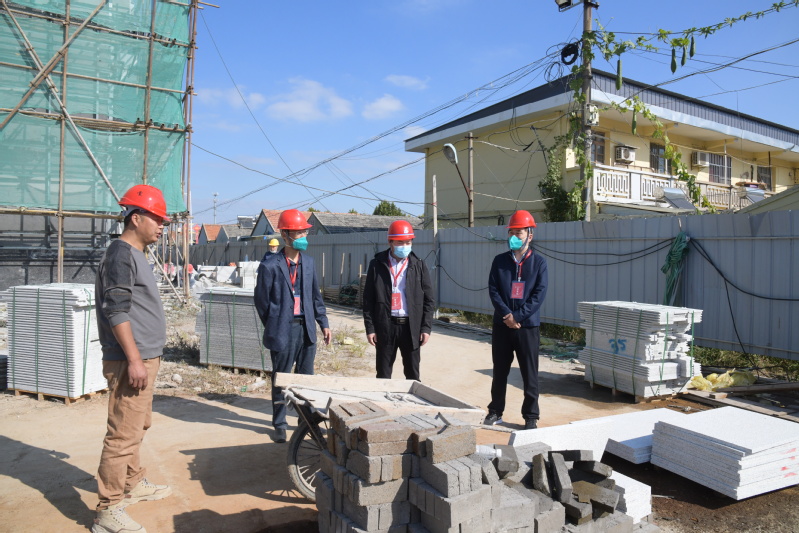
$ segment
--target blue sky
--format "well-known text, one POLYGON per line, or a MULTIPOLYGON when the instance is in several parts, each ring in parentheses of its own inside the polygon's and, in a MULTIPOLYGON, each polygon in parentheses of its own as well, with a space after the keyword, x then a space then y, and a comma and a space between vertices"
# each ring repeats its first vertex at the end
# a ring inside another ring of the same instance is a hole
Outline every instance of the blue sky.
MULTIPOLYGON (((371 213, 379 198, 391 200, 411 215, 423 213, 424 168, 418 154, 405 153, 403 140, 546 82, 545 67, 554 62, 544 57, 579 37, 582 30, 582 6, 559 14, 554 1, 402 0, 391 2, 249 2, 219 1, 221 8, 205 8, 199 18, 193 125, 192 205, 196 223, 213 222, 213 194, 218 193, 217 223, 230 223, 239 215, 255 215, 262 209, 309 208, 333 211, 371 213), (392 133, 314 169, 290 184, 245 169, 202 149, 279 179, 315 165, 386 132, 392 133), (530 64, 529 73, 501 89, 489 83, 530 64), (345 191, 347 195, 327 195, 321 190, 336 191, 403 166, 409 166, 345 191), (457 99, 462 101, 412 124, 412 120, 457 99)), ((799 8, 790 8, 758 20, 750 19, 697 42, 697 56, 673 76, 670 71, 670 49, 624 55, 624 77, 654 84, 772 47, 778 48, 716 72, 694 76, 663 88, 799 129, 799 110, 794 95, 799 87, 799 44, 784 45, 797 37, 799 8)), ((594 15, 609 31, 631 32, 630 37, 663 29, 675 31, 718 23, 729 17, 767 9, 773 1, 670 0, 604 0, 594 15)), ((612 72, 616 67, 599 58, 593 66, 612 72)))

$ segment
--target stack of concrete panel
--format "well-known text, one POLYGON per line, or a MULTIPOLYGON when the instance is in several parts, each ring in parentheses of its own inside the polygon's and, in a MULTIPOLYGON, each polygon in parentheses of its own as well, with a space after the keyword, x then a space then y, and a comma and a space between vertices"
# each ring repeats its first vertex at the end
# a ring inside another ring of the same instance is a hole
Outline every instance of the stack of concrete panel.
POLYGON ((102 374, 102 354, 97 330, 94 303, 94 286, 81 284, 55 284, 18 286, 9 288, 4 297, 8 306, 8 386, 17 390, 70 398, 74 398, 104 389, 108 385, 102 374))
POLYGON ((651 497, 651 487, 618 472, 614 471, 609 478, 615 482, 615 486, 614 490, 620 494, 617 509, 627 515, 632 517, 634 523, 638 523, 646 519, 652 514, 651 497))
POLYGON ((659 422, 655 425, 653 438, 652 463, 737 500, 799 484, 799 463, 796 450, 799 446, 799 424, 746 410, 730 407, 724 407, 684 417, 678 420, 659 422))
POLYGON ((0 390, 5 390, 7 387, 7 365, 8 357, 6 352, 0 352, 0 390))
POLYGON ((200 362, 204 364, 212 364, 226 367, 268 371, 272 369, 270 353, 262 344, 263 327, 253 301, 254 290, 231 287, 212 288, 199 296, 203 306, 196 320, 195 331, 199 336, 200 362))
POLYGON ((702 310, 631 302, 608 301, 604 302, 578 302, 578 310, 583 321, 581 325, 586 331, 586 346, 579 354, 579 361, 585 365, 585 380, 642 397, 648 397, 669 394, 679 391, 695 375, 701 375, 701 367, 690 355, 691 330, 695 324, 701 322, 702 310))
POLYGON ((608 439, 605 451, 636 464, 646 463, 650 461, 652 446, 652 435, 655 423, 662 421, 668 421, 685 417, 686 415, 679 412, 664 408, 634 412, 573 422, 572 425, 587 426, 609 423, 608 439))
POLYGON ((257 274, 257 269, 261 262, 250 261, 245 262, 239 262, 237 266, 238 270, 237 275, 237 283, 244 289, 249 289, 254 290, 256 284, 257 274))

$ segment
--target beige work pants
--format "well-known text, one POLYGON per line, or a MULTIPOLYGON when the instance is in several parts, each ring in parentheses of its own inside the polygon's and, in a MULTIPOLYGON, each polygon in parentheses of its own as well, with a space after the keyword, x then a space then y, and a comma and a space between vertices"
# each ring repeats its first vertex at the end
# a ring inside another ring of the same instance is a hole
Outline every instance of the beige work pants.
POLYGON ((127 370, 128 366, 127 361, 103 361, 103 371, 108 383, 109 391, 107 433, 104 440, 98 475, 98 512, 123 500, 124 493, 137 485, 145 475, 146 469, 140 465, 140 447, 146 431, 151 425, 154 384, 160 364, 160 357, 142 361, 148 372, 147 388, 140 390, 130 387, 127 370))

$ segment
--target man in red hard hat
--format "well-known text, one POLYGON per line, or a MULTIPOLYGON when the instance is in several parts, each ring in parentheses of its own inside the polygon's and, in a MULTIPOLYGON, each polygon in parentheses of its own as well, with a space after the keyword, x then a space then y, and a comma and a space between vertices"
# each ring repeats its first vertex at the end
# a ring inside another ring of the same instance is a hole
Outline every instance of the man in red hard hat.
POLYGON ((107 428, 97 477, 99 502, 92 532, 144 531, 143 527, 127 515, 125 507, 141 501, 158 500, 172 494, 169 486, 150 483, 145 476, 146 470, 140 463, 140 445, 151 422, 154 384, 166 340, 166 323, 158 288, 152 270, 144 253, 145 247, 158 241, 169 219, 165 200, 160 190, 150 185, 136 185, 127 191, 118 203, 123 207, 124 229, 118 240, 111 243, 101 260, 96 278, 95 297, 99 337, 103 354, 103 371, 109 387, 107 428))
POLYGON ((273 381, 272 395, 274 442, 286 442, 286 408, 282 391, 274 386, 275 372, 313 375, 317 336, 315 322, 321 328, 325 344, 330 344, 331 337, 326 310, 318 284, 313 257, 301 254, 308 246, 307 238, 308 230, 311 226, 301 212, 295 209, 282 211, 278 221, 278 228, 286 246, 276 254, 265 256, 258 268, 254 302, 264 328, 263 339, 264 346, 270 350, 273 381))
POLYGON ((363 296, 363 313, 367 339, 370 344, 376 347, 376 378, 391 378, 398 348, 401 354, 405 378, 420 380, 420 349, 430 338, 434 308, 434 300, 428 267, 412 251, 414 232, 410 223, 404 220, 397 220, 390 225, 388 232, 389 249, 375 255, 369 264, 363 296))
POLYGON ((533 230, 536 226, 533 216, 528 211, 518 210, 511 216, 508 226, 508 245, 510 250, 496 256, 492 264, 489 279, 489 293, 494 309, 492 333, 492 350, 493 374, 489 412, 483 423, 489 426, 502 422, 508 377, 515 352, 523 380, 524 398, 521 411, 525 422, 525 429, 535 429, 540 415, 539 403, 538 372, 540 308, 546 296, 548 281, 547 265, 545 259, 531 249, 533 230))

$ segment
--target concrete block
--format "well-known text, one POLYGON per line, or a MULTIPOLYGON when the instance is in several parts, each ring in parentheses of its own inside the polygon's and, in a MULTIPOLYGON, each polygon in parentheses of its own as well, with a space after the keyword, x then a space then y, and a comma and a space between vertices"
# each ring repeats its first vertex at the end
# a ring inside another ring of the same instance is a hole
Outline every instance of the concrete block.
POLYGON ((559 450, 553 451, 562 455, 565 461, 594 461, 594 455, 592 450, 581 450, 559 450))
POLYGON ((560 454, 554 453, 550 455, 550 467, 552 494, 553 499, 565 504, 566 502, 571 500, 572 492, 572 487, 565 462, 560 454))
POLYGON ((423 512, 431 514, 446 527, 451 527, 490 509, 491 499, 491 488, 487 485, 481 485, 481 489, 453 497, 447 498, 427 483, 421 483, 416 486, 417 493, 416 498, 419 502, 422 498, 421 492, 424 492, 425 505, 423 512))
POLYGON ((441 433, 429 436, 426 441, 426 459, 435 464, 447 461, 474 453, 476 448, 476 435, 474 429, 469 426, 447 426, 441 433))
POLYGON ((459 419, 451 414, 439 412, 435 418, 441 421, 444 425, 453 426, 469 426, 470 424, 459 419))
POLYGON ((408 497, 408 479, 402 479, 372 484, 367 483, 363 480, 350 474, 348 478, 348 492, 346 493, 352 502, 362 506, 393 502, 407 501, 408 497))
POLYGON ((420 524, 421 520, 421 512, 419 508, 415 506, 412 505, 411 508, 410 521, 409 526, 412 524, 420 524))
POLYGON ((622 513, 616 512, 595 520, 590 520, 580 524, 566 524, 563 528, 563 533, 632 533, 634 530, 633 518, 622 513))
POLYGON ((346 445, 343 439, 337 437, 335 445, 335 453, 337 464, 345 467, 350 450, 346 445))
POLYGON ((490 509, 488 509, 480 514, 465 521, 460 524, 460 533, 484 533, 492 531, 492 513, 490 509))
POLYGON ((423 459, 420 462, 420 467, 421 477, 435 489, 446 497, 453 497, 460 494, 460 479, 459 472, 448 463, 433 464, 423 459))
POLYGON ((319 509, 318 516, 317 520, 320 533, 331 533, 330 514, 330 510, 326 509, 319 509))
POLYGON ((398 420, 386 420, 388 421, 370 422, 362 424, 358 427, 358 440, 365 441, 370 443, 393 442, 410 439, 412 433, 414 432, 415 428, 398 420))
POLYGON ((445 426, 435 426, 430 428, 419 430, 414 433, 411 438, 412 442, 413 453, 414 453, 421 457, 425 457, 427 454, 426 442, 429 437, 443 432, 445 426))
POLYGON ((361 426, 369 424, 376 424, 382 422, 394 422, 394 417, 389 415, 385 413, 374 413, 352 417, 345 422, 344 432, 342 437, 350 449, 358 449, 360 430, 361 426))
POLYGON ((534 489, 551 498, 552 492, 548 472, 548 465, 544 456, 541 452, 533 457, 532 468, 532 484, 534 489))
POLYGON ((608 477, 612 475, 613 471, 611 467, 598 461, 574 461, 573 468, 577 470, 581 470, 585 472, 596 474, 604 477, 608 477))
POLYGON ((386 530, 394 526, 406 524, 410 521, 410 505, 408 501, 394 502, 365 506, 360 506, 356 505, 348 499, 344 499, 344 514, 364 530, 369 531, 386 530))
POLYGON ((551 509, 544 511, 539 511, 539 514, 535 518, 534 527, 535 525, 535 533, 559 533, 564 525, 566 520, 564 506, 558 502, 553 502, 551 509))
POLYGON ((452 526, 446 526, 429 513, 423 512, 421 514, 421 525, 431 533, 460 533, 460 528, 459 524, 452 526))
POLYGON ((369 483, 376 483, 381 481, 382 470, 383 466, 383 456, 368 456, 356 450, 350 452, 346 464, 347 470, 369 483))
POLYGON ((532 488, 532 482, 531 465, 527 463, 522 462, 516 471, 509 474, 504 478, 517 483, 522 483, 532 488))
POLYGON ((592 514, 593 512, 591 505, 587 503, 581 503, 569 497, 568 501, 561 502, 565 509, 565 514, 571 523, 579 525, 587 522, 591 522, 593 518, 592 514))
POLYGON ((504 478, 518 470, 519 466, 519 461, 514 448, 512 446, 504 445, 495 445, 494 447, 498 452, 497 457, 494 458, 494 464, 500 478, 504 478))
POLYGON ((398 455, 412 452, 412 444, 410 439, 403 441, 389 442, 371 443, 363 441, 359 441, 354 449, 356 449, 362 453, 372 456, 381 455, 398 455))
POLYGON ((327 451, 323 450, 320 454, 320 467, 322 472, 332 479, 334 484, 335 490, 343 494, 347 494, 348 486, 346 482, 346 478, 349 474, 347 469, 338 465, 334 456, 327 451))
POLYGON ((319 510, 329 510, 334 509, 334 496, 335 490, 333 481, 329 476, 322 472, 317 473, 317 483, 315 489, 316 503, 319 510))
POLYGON ((499 500, 499 506, 492 507, 492 531, 504 531, 521 527, 525 527, 534 524, 534 520, 538 512, 536 501, 529 498, 515 489, 508 486, 503 482, 497 486, 502 487, 499 500))
POLYGON ((524 461, 525 462, 531 463, 534 456, 539 454, 543 454, 547 457, 548 452, 552 449, 549 445, 539 442, 531 443, 520 446, 514 446, 517 456, 520 462, 524 461))
POLYGON ((582 470, 571 468, 569 471, 569 475, 572 482, 581 481, 585 481, 591 483, 598 483, 608 478, 599 474, 582 470))
POLYGON ((466 456, 480 467, 481 483, 490 484, 498 483, 500 479, 494 466, 492 458, 482 454, 477 453, 466 456))
POLYGON ((582 503, 590 503, 595 511, 599 510, 604 512, 611 513, 615 512, 618 501, 620 496, 618 492, 600 487, 594 484, 583 481, 578 481, 573 484, 573 492, 577 497, 578 501, 582 503))
POLYGON ((338 434, 333 430, 331 421, 331 426, 328 432, 327 437, 327 448, 329 452, 335 456, 336 452, 336 443, 340 438, 338 434))
POLYGON ((606 479, 600 481, 594 484, 596 485, 603 488, 611 490, 615 490, 616 486, 616 482, 614 479, 610 478, 604 478, 606 479))
POLYGON ((408 454, 411 459, 411 470, 410 477, 421 477, 420 463, 420 459, 417 454, 408 454))
POLYGON ((477 490, 482 484, 482 470, 480 464, 471 459, 469 456, 456 459, 464 464, 468 469, 467 475, 469 476, 469 490, 477 490))
POLYGON ((407 529, 407 533, 431 533, 421 522, 421 515, 419 521, 408 524, 407 529))

